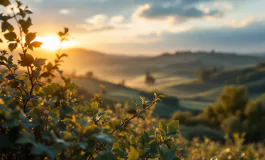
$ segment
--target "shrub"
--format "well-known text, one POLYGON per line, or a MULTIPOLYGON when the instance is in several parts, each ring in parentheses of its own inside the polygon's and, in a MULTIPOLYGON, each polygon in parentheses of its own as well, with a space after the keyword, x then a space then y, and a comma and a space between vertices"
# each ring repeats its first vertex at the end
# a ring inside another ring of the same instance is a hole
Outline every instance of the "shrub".
POLYGON ((88 71, 87 73, 86 71, 85 77, 88 78, 93 78, 93 74, 94 75, 92 71, 88 71))
MULTIPOLYGON (((40 47, 42 43, 35 40, 36 32, 31 32, 30 28, 32 24, 30 16, 31 12, 28 7, 24 7, 20 0, 11 6, 17 6, 6 14, 0 14, 0 19, 2 22, 2 31, 5 39, 11 52, 19 48, 18 63, 13 61, 13 57, 9 52, 4 50, 0 52, 0 65, 7 69, 0 73, 1 77, 0 104, 0 137, 1 141, 0 150, 0 159, 7 159, 83 159, 132 159, 154 158, 167 159, 177 159, 178 148, 175 141, 175 137, 178 131, 178 121, 171 121, 167 124, 160 122, 157 125, 155 118, 149 117, 145 118, 150 108, 153 108, 156 103, 161 100, 164 96, 155 94, 153 100, 149 104, 143 99, 141 105, 136 104, 136 107, 130 108, 120 114, 116 114, 110 110, 106 110, 99 107, 103 100, 96 93, 91 101, 82 101, 76 94, 77 87, 70 79, 65 77, 60 69, 60 65, 65 54, 61 54, 61 49, 58 50, 55 61, 46 63, 45 59, 34 57, 27 51, 40 47), (62 80, 62 84, 55 83, 52 79, 56 76, 60 76, 62 80), (152 127, 142 130, 140 126, 146 124, 152 127), (15 20, 17 30, 11 20, 15 20), (139 123, 134 119, 139 119, 139 123), (20 70, 24 72, 18 72, 20 70)), ((63 32, 58 33, 62 42, 68 39, 68 30, 66 27, 63 32)), ((5 6, 10 6, 9 0, 0 1, 0 5, 5 6)))
POLYGON ((226 133, 231 135, 235 133, 246 133, 246 142, 256 142, 264 139, 265 137, 263 136, 265 132, 264 128, 265 120, 264 116, 265 112, 265 105, 258 101, 250 101, 248 97, 248 93, 246 87, 227 86, 219 97, 220 100, 214 105, 206 108, 203 113, 200 117, 205 120, 206 124, 211 127, 217 129, 222 129, 226 133))
POLYGON ((224 142, 224 134, 220 131, 213 129, 210 128, 206 126, 200 125, 196 125, 198 126, 188 127, 181 127, 181 135, 186 138, 186 139, 191 140, 195 138, 200 138, 198 139, 202 140, 207 137, 208 138, 215 141, 224 142))
MULTIPOLYGON (((169 106, 174 107, 179 107, 179 99, 177 97, 171 96, 167 96, 163 99, 162 103, 163 103, 169 106)), ((140 96, 142 96, 148 99, 152 99, 153 95, 153 93, 149 92, 141 91, 139 92, 140 96)), ((159 94, 161 94, 160 92, 159 94)))

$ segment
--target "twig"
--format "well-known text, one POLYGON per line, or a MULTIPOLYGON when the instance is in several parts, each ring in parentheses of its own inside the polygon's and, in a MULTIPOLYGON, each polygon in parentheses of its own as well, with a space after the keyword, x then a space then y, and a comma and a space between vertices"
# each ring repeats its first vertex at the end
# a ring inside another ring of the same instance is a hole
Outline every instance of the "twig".
MULTIPOLYGON (((119 129, 128 123, 132 120, 137 117, 148 109, 150 108, 157 103, 157 102, 156 98, 155 100, 153 100, 152 104, 151 104, 147 107, 138 113, 133 116, 129 119, 128 119, 121 124, 116 127, 115 129, 110 132, 111 135, 117 131, 119 129)), ((100 151, 101 148, 105 145, 106 145, 106 142, 102 142, 95 150, 96 153, 100 151)), ((93 156, 92 153, 88 159, 91 160, 89 159, 93 158, 93 156)))

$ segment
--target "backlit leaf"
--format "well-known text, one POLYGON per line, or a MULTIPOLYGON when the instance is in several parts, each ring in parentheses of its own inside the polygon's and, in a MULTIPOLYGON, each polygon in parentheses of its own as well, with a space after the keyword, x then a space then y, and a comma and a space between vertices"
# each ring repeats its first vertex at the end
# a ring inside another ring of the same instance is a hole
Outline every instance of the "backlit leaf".
POLYGON ((7 6, 11 4, 9 0, 0 0, 0 5, 2 5, 6 7, 7 6))
POLYGON ((5 39, 9 41, 15 41, 17 37, 16 33, 14 32, 9 32, 5 34, 4 35, 5 39))
POLYGON ((17 47, 17 43, 10 43, 8 46, 8 47, 11 52, 15 50, 17 47))
POLYGON ((32 43, 30 42, 33 41, 36 37, 36 33, 28 33, 25 38, 26 39, 26 43, 28 44, 32 43))
POLYGON ((44 43, 37 41, 32 42, 31 44, 34 48, 38 48, 42 46, 41 45, 44 43))
POLYGON ((132 146, 130 146, 130 150, 128 154, 128 160, 138 160, 140 155, 138 151, 132 146))

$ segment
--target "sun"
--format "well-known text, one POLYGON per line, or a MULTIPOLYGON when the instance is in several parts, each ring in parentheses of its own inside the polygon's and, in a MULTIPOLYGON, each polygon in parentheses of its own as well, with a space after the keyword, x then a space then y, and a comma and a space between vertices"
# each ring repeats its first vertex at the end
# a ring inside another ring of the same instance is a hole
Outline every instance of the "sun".
POLYGON ((61 45, 60 42, 60 40, 58 36, 48 35, 50 36, 47 36, 37 37, 36 40, 41 42, 43 43, 41 47, 41 48, 51 51, 55 51, 59 49, 60 48, 60 44, 63 49, 64 48, 68 48, 73 46, 72 45, 71 41, 64 41, 61 45))

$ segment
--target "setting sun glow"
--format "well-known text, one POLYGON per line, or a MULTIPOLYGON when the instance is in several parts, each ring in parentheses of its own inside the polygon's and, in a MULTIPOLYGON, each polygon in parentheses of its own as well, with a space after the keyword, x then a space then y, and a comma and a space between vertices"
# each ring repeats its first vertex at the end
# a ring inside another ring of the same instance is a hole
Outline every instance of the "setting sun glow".
MULTIPOLYGON (((43 43, 41 47, 44 49, 51 51, 55 51, 55 50, 59 49, 60 45, 60 41, 59 37, 55 36, 44 36, 42 37, 37 37, 36 40, 41 42, 43 43)), ((68 48, 73 46, 72 42, 70 41, 65 41, 61 44, 62 46, 60 47, 64 48, 68 48)))

